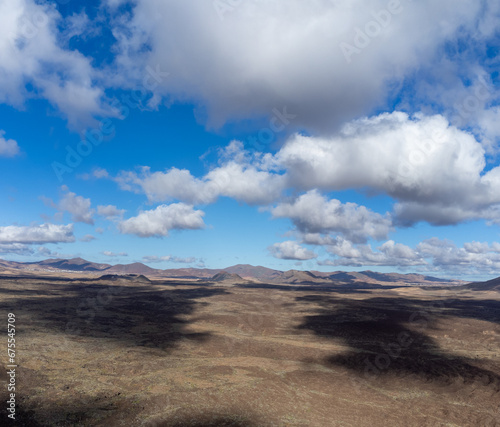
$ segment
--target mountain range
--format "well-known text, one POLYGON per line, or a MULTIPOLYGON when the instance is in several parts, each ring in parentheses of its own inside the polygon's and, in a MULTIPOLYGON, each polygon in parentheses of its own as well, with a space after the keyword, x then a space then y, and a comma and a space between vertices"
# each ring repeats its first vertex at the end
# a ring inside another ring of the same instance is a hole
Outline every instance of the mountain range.
POLYGON ((348 284, 360 282, 367 283, 394 283, 420 285, 461 284, 469 283, 464 281, 443 279, 417 274, 381 273, 369 271, 355 272, 346 272, 342 271, 328 272, 291 270, 285 271, 276 270, 260 266, 254 266, 246 264, 240 264, 221 269, 195 268, 163 269, 155 269, 139 262, 128 264, 119 264, 115 265, 91 262, 81 258, 74 258, 70 259, 49 259, 37 262, 20 262, 0 260, 0 272, 56 272, 81 272, 100 275, 123 275, 128 274, 143 275, 149 278, 209 279, 221 273, 237 276, 246 279, 274 283, 329 283, 348 284))

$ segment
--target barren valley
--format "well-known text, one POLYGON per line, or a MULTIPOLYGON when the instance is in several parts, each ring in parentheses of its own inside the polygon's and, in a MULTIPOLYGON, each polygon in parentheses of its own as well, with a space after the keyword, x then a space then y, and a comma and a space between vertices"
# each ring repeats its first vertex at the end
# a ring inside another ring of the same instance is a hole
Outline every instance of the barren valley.
MULTIPOLYGON (((500 295, 497 281, 479 285, 454 284, 429 286, 412 286, 402 282, 297 281, 293 283, 267 283, 224 272, 212 280, 150 278, 138 275, 99 275, 82 272, 52 274, 5 270, 0 277, 0 307, 4 320, 10 311, 16 315, 17 398, 16 426, 412 426, 500 426, 500 295)), ((2 401, 7 401, 6 386, 8 378, 2 371, 2 401)))

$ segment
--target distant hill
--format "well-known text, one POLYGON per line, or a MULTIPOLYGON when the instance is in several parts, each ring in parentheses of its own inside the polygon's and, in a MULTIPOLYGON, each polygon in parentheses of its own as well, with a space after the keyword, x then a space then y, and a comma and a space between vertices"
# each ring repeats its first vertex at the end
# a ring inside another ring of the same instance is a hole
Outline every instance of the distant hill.
POLYGON ((223 270, 220 269, 210 269, 202 268, 204 269, 196 268, 182 268, 178 269, 174 269, 158 270, 160 277, 181 278, 190 279, 207 278, 211 278, 215 274, 223 270))
POLYGON ((64 270, 75 271, 102 271, 110 268, 112 266, 108 264, 102 264, 90 262, 85 260, 81 258, 75 258, 71 259, 48 259, 43 261, 32 263, 25 263, 31 265, 36 265, 41 267, 64 270))
POLYGON ((123 280, 127 280, 136 283, 153 283, 148 278, 143 275, 131 274, 120 275, 112 274, 107 274, 107 275, 100 276, 98 280, 115 281, 123 280))
POLYGON ((232 266, 225 269, 226 272, 234 274, 237 274, 243 278, 254 278, 263 281, 270 281, 280 276, 281 271, 275 270, 260 266, 254 266, 247 264, 237 264, 239 265, 232 266))
POLYGON ((214 275, 210 280, 210 281, 217 282, 222 282, 229 281, 233 282, 244 281, 242 277, 237 274, 231 273, 228 272, 224 270, 214 275))
POLYGON ((368 283, 390 283, 413 284, 426 284, 430 285, 437 284, 447 284, 468 283, 458 280, 452 280, 444 279, 412 273, 407 274, 393 273, 380 273, 371 271, 351 272, 346 272, 340 271, 329 273, 313 271, 316 276, 328 279, 335 282, 348 283, 355 283, 359 282, 368 283))
POLYGON ((337 272, 329 273, 313 271, 316 276, 326 278, 332 281, 337 282, 345 283, 362 282, 366 282, 370 283, 373 281, 369 277, 357 272, 337 272))
MULTIPOLYGON (((457 280, 452 281, 418 274, 380 273, 371 271, 353 272, 336 271, 332 272, 306 271, 294 270, 284 271, 276 270, 260 266, 254 266, 247 264, 240 264, 221 269, 193 268, 165 269, 156 269, 139 262, 124 264, 111 265, 91 262, 81 258, 71 259, 49 259, 37 262, 26 263, 0 260, 0 270, 10 271, 53 272, 62 271, 71 272, 100 273, 108 275, 127 275, 131 274, 159 278, 199 279, 212 280, 216 277, 221 277, 225 280, 240 280, 248 279, 271 283, 319 283, 340 285, 361 283, 368 284, 388 284, 433 286, 442 285, 465 285, 469 282, 457 280), (216 276, 221 272, 223 276, 216 276)), ((491 285, 477 284, 477 288, 491 285)))
POLYGON ((162 270, 155 269, 138 262, 134 263, 128 264, 118 264, 106 269, 106 273, 110 273, 125 274, 152 275, 162 270))
POLYGON ((380 282, 380 281, 395 282, 413 283, 420 282, 440 282, 438 283, 455 282, 447 279, 442 279, 430 276, 423 275, 412 273, 405 274, 391 273, 381 273, 370 271, 363 271, 359 273, 362 274, 380 282))
POLYGON ((472 290, 485 291, 500 291, 500 277, 484 282, 476 282, 465 285, 464 288, 472 290))
POLYGON ((290 270, 282 273, 271 281, 275 282, 295 284, 296 283, 303 283, 312 282, 316 283, 320 282, 324 283, 326 280, 325 278, 321 278, 312 273, 308 271, 290 270))

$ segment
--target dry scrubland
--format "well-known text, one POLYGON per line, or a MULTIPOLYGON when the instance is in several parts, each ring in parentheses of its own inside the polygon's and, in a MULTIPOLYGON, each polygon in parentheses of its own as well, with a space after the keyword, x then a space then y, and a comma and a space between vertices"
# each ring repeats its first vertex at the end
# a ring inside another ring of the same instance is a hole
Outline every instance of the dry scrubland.
MULTIPOLYGON (((0 279, 0 307, 5 324, 8 311, 16 313, 18 374, 18 425, 39 426, 447 426, 500 426, 500 293, 494 291, 446 290, 403 287, 358 288, 221 283, 217 285, 197 282, 130 280, 101 281, 83 277, 75 281, 62 278, 12 278, 0 279)), ((1 378, 4 395, 6 376, 3 369, 1 378)), ((0 340, 6 349, 6 331, 0 340)))

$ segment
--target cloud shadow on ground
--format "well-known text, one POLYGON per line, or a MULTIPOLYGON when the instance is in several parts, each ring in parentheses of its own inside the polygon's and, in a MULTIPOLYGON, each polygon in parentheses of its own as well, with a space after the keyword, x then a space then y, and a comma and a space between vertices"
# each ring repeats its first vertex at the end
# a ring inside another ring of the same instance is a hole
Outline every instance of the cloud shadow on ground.
POLYGON ((316 304, 318 314, 306 315, 297 329, 312 331, 315 335, 333 340, 349 349, 330 356, 323 362, 329 365, 341 366, 357 372, 364 380, 377 380, 386 376, 413 377, 426 381, 437 381, 448 384, 457 380, 466 384, 476 382, 493 387, 496 391, 500 391, 500 377, 498 373, 477 366, 477 361, 443 350, 431 336, 440 317, 453 316, 463 318, 472 318, 496 323, 500 322, 500 302, 492 300, 454 300, 444 299, 436 302, 402 298, 373 298, 362 300, 355 300, 339 298, 329 295, 309 295, 295 298, 297 302, 316 304))

